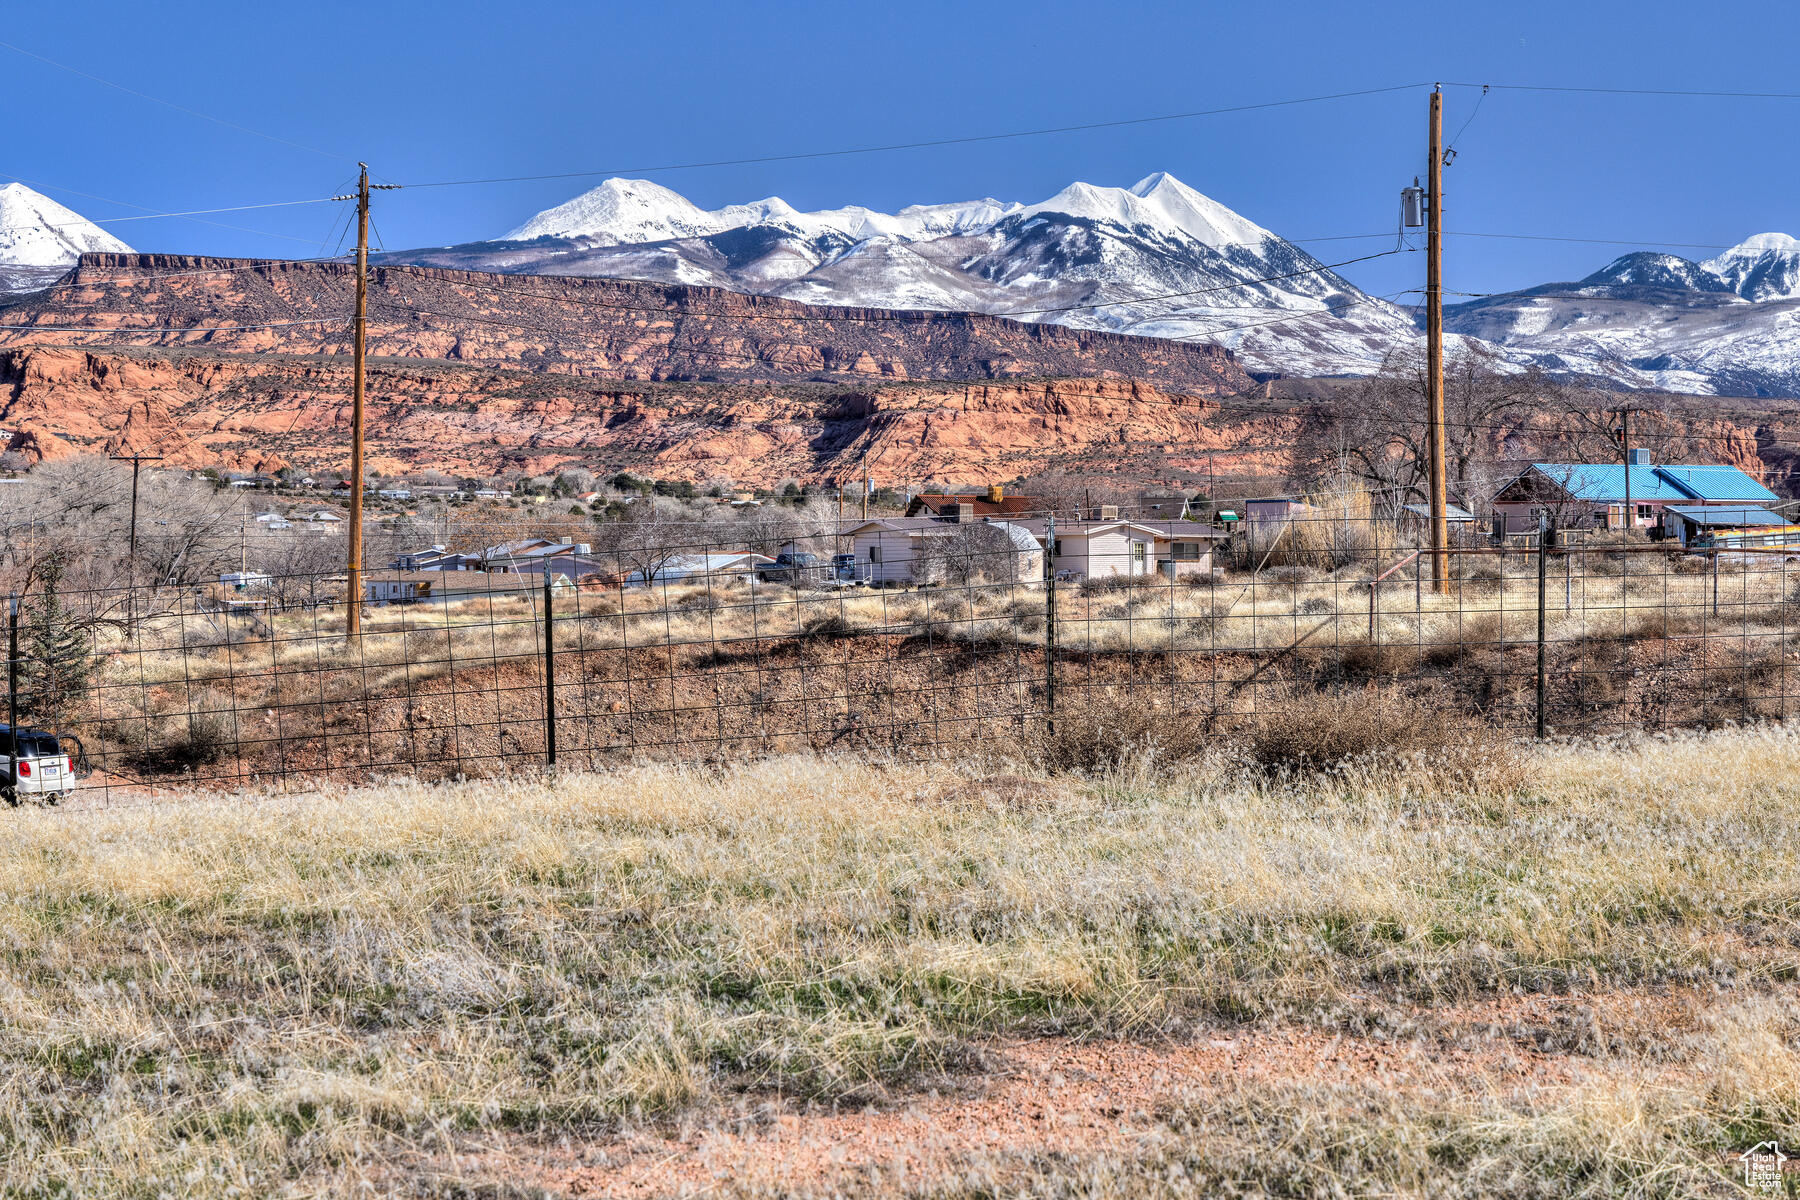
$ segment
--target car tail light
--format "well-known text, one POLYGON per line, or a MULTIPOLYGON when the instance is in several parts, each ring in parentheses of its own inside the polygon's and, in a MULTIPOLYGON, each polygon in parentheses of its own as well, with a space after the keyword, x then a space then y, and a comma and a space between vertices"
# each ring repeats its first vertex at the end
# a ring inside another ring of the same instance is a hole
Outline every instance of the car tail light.
POLYGON ((65 775, 73 775, 72 757, 66 755, 63 758, 63 771, 65 775))
POLYGON ((18 774, 22 777, 29 777, 33 773, 30 761, 20 760, 18 763, 18 774))

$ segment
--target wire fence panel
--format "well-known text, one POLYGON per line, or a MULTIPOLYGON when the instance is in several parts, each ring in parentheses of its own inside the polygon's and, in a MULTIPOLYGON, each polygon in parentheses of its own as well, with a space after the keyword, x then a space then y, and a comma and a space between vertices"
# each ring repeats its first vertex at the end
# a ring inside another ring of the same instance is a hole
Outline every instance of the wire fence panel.
POLYGON ((1704 549, 1592 536, 1542 548, 1530 537, 1456 544, 1440 587, 1413 531, 1366 519, 1302 518, 1235 530, 1110 516, 958 522, 889 518, 804 531, 781 558, 667 537, 597 553, 557 554, 508 572, 368 570, 360 635, 348 634, 343 575, 244 576, 197 588, 33 589, 18 600, 8 699, 23 746, 6 784, 14 800, 83 806, 145 803, 174 791, 285 790, 395 775, 441 780, 652 759, 707 761, 799 750, 925 755, 981 753, 1047 762, 1099 729, 1137 730, 1144 737, 1261 745, 1265 759, 1327 752, 1333 730, 1349 721, 1395 734, 1431 724, 1575 737, 1790 717, 1797 546, 1775 543, 1704 549))

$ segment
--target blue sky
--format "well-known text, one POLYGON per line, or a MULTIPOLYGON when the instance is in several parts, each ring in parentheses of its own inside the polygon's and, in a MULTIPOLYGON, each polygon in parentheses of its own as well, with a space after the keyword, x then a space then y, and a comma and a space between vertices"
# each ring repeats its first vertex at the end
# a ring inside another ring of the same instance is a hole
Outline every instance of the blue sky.
MULTIPOLYGON (((1800 37, 1800 5, 1670 3, 1449 5, 1429 27, 1419 5, 1059 3, 544 4, 515 3, 6 4, 0 40, 136 90, 309 148, 248 135, 0 48, 0 93, 10 120, 0 147, 0 174, 25 180, 91 218, 131 216, 135 210, 75 192, 169 212, 320 197, 343 189, 364 157, 378 177, 401 183, 593 170, 796 153, 1122 119, 1413 83, 1406 91, 1235 114, 960 146, 649 174, 707 207, 775 194, 804 209, 856 203, 878 208, 987 196, 1035 202, 1075 179, 1121 186, 1163 169, 1288 238, 1392 233, 1400 187, 1423 169, 1428 81, 1741 92, 1800 91, 1790 65, 1800 37)), ((1446 177, 1447 228, 1454 232, 1727 244, 1769 229, 1800 234, 1800 168, 1790 146, 1800 101, 1495 91, 1473 116, 1446 177)), ((387 192, 377 199, 376 228, 388 249, 490 237, 598 182, 598 177, 387 192)), ((342 206, 312 205, 212 216, 255 233, 171 218, 106 225, 139 249, 303 257, 333 250, 342 206)), ((1581 276, 1631 247, 1457 236, 1447 243, 1446 286, 1481 292, 1581 276)), ((1420 284, 1423 256, 1407 255, 1345 270, 1354 281, 1380 294, 1420 284)), ((1473 112, 1479 89, 1447 89, 1447 130, 1453 134, 1473 112)), ((1374 239, 1308 246, 1328 263, 1382 248, 1374 239)))

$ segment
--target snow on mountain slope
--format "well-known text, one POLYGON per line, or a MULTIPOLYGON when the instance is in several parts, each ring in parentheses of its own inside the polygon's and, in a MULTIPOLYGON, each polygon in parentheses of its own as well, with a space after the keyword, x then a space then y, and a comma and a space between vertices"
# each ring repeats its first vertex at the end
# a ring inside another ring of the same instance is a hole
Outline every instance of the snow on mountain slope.
POLYGON ((91 251, 130 252, 130 247, 72 211, 18 182, 0 186, 0 294, 45 286, 75 262, 80 253, 91 251))
POLYGON ((595 245, 616 245, 709 236, 736 229, 771 225, 811 240, 836 235, 854 242, 881 235, 915 240, 943 236, 986 226, 1020 206, 989 199, 967 203, 911 206, 891 215, 857 207, 802 213, 777 197, 704 211, 674 191, 649 181, 610 179, 583 195, 542 213, 505 235, 503 240, 516 241, 544 238, 579 240, 595 245))
POLYGON ((1289 373, 1333 374, 1367 371, 1398 344, 1417 335, 1409 315, 1363 294, 1297 247, 1161 171, 1125 188, 1076 183, 1037 205, 993 200, 910 206, 890 215, 857 206, 802 212, 776 198, 705 211, 668 188, 643 180, 612 180, 525 222, 500 241, 399 256, 407 261, 548 274, 597 275, 713 285, 827 305, 968 310, 1081 327, 1223 343, 1258 368, 1289 373))
MULTIPOLYGON (((774 199, 704 211, 671 190, 643 181, 613 180, 514 229, 508 240, 390 256, 400 261, 532 273, 611 276, 710 285, 827 305, 968 310, 1077 327, 1225 344, 1253 369, 1294 375, 1363 374, 1421 335, 1412 314, 1363 293, 1303 250, 1160 171, 1125 189, 1077 182, 1030 206, 991 200, 906 208, 894 215, 853 207, 807 213, 774 199)), ((1800 240, 1772 232, 1757 235, 1703 263, 1649 251, 1627 254, 1579 282, 1551 284, 1446 308, 1448 331, 1495 346, 1505 364, 1606 379, 1623 386, 1705 393, 1800 395, 1800 240)))
POLYGON ((1782 233, 1764 233, 1755 235, 1718 256, 1699 264, 1702 269, 1719 278, 1733 291, 1748 300, 1757 301, 1800 297, 1800 241, 1782 233))
POLYGON ((1577 283, 1551 284, 1446 307, 1446 329, 1496 344, 1511 359, 1536 363, 1547 370, 1604 377, 1629 386, 1708 394, 1800 396, 1800 241, 1777 233, 1756 235, 1704 263, 1649 251, 1627 254, 1577 283))

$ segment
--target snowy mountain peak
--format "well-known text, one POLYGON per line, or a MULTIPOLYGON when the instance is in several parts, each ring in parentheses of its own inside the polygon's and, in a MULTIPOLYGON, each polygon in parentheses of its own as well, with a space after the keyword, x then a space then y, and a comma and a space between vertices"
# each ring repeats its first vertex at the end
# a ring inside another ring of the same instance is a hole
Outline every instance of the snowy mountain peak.
POLYGON ((1097 186, 1078 182, 1040 203, 1021 210, 1026 215, 1052 213, 1110 222, 1129 228, 1148 228, 1160 233, 1189 237, 1215 250, 1233 246, 1259 247, 1275 236, 1162 171, 1145 178, 1129 189, 1097 186))
POLYGON ((1754 235, 1716 257, 1700 264, 1702 268, 1718 277, 1732 290, 1746 299, 1756 301, 1793 298, 1800 295, 1800 241, 1784 233, 1772 232, 1754 235))
POLYGON ((131 248, 71 210, 17 182, 0 186, 0 267, 60 268, 73 264, 82 252, 129 253, 131 248))
POLYGON ((1076 182, 1042 203, 1028 206, 989 198, 974 201, 909 206, 891 214, 855 206, 809 212, 799 210, 777 196, 705 211, 674 191, 646 180, 611 179, 566 203, 542 212, 505 235, 502 240, 527 241, 542 237, 584 241, 595 246, 630 245, 711 236, 734 229, 769 226, 809 241, 832 239, 851 244, 877 237, 914 241, 987 232, 1010 215, 1048 213, 1109 222, 1129 229, 1148 228, 1166 236, 1196 240, 1213 249, 1235 246, 1261 247, 1275 236, 1164 172, 1157 172, 1128 189, 1076 182))
POLYGON ((1789 235, 1778 232, 1768 232, 1752 236, 1718 256, 1722 259, 1730 258, 1759 257, 1768 251, 1788 253, 1800 252, 1800 241, 1789 235))
POLYGON ((598 186, 561 205, 545 210, 505 235, 504 240, 526 241, 541 237, 588 238, 599 244, 629 244, 705 235, 717 231, 713 217, 676 192, 647 180, 608 179, 598 186))

